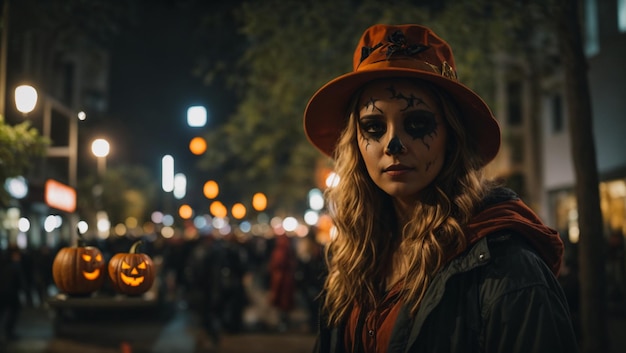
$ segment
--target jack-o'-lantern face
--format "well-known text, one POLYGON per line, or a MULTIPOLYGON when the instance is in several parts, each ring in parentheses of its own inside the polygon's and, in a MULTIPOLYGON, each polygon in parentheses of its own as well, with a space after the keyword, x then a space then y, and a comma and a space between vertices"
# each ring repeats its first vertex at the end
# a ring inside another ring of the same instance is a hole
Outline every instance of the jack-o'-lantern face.
POLYGON ((85 295, 96 291, 102 286, 104 279, 105 263, 101 252, 94 246, 79 246, 61 248, 55 257, 53 264, 53 275, 54 281, 60 291, 72 295, 85 295))
POLYGON ((103 265, 101 253, 89 254, 91 253, 84 253, 81 255, 82 263, 82 274, 84 278, 91 281, 96 280, 100 277, 101 273, 101 269, 103 265))
POLYGON ((119 272, 120 278, 122 282, 129 286, 135 287, 139 285, 144 282, 145 277, 143 275, 147 267, 145 260, 141 262, 135 266, 132 266, 125 261, 122 261, 121 267, 122 271, 119 272))
POLYGON ((113 288, 116 292, 129 295, 139 295, 144 293, 152 287, 155 277, 155 271, 152 259, 146 254, 137 252, 137 248, 141 241, 138 241, 133 244, 129 253, 120 253, 116 254, 109 260, 108 267, 108 273, 113 288))

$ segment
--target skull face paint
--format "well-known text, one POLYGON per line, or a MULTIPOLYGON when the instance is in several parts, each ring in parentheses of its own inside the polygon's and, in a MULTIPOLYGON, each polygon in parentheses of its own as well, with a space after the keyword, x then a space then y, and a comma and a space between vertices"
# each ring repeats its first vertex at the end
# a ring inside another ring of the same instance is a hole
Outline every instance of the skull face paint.
POLYGON ((405 147, 397 136, 395 136, 395 137, 391 139, 387 147, 386 152, 386 153, 394 155, 400 153, 405 150, 405 147))
POLYGON ((391 196, 401 200, 413 199, 436 178, 444 163, 447 138, 447 131, 442 111, 432 93, 428 89, 408 80, 387 80, 375 81, 366 86, 361 94, 357 109, 358 121, 357 137, 359 149, 369 174, 376 185, 391 196))

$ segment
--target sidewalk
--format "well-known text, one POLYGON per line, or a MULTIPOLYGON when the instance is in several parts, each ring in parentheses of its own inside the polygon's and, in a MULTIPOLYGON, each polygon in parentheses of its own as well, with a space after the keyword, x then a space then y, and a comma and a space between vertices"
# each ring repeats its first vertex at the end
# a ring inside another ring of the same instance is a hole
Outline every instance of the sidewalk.
MULTIPOLYGON (((268 304, 267 293, 256 287, 251 280, 246 280, 245 285, 249 300, 249 304, 244 311, 243 318, 245 328, 239 334, 221 334, 218 351, 212 344, 204 331, 200 329, 198 314, 188 304, 186 295, 176 294, 164 305, 139 311, 127 311, 120 306, 113 312, 109 310, 88 311, 88 315, 71 315, 71 320, 61 320, 49 304, 55 301, 33 307, 24 307, 20 314, 16 332, 19 338, 15 341, 0 343, 0 353, 197 353, 208 352, 231 353, 237 352, 256 353, 289 353, 312 352, 315 336, 306 329, 308 314, 303 308, 296 308, 290 315, 291 326, 287 332, 277 331, 278 315, 268 304)), ((81 304, 82 308, 92 308, 81 304)))
MULTIPOLYGON (((250 306, 244 311, 244 319, 247 328, 243 333, 222 335, 218 350, 210 349, 215 347, 205 344, 210 341, 198 327, 196 314, 181 301, 166 319, 147 318, 143 317, 127 322, 116 320, 105 323, 88 323, 70 327, 69 334, 59 336, 54 333, 54 317, 48 307, 24 308, 20 315, 17 328, 18 340, 4 344, 0 343, 0 353, 200 353, 204 352, 235 353, 311 353, 316 336, 306 331, 303 324, 306 320, 306 313, 302 310, 293 311, 291 319, 294 324, 286 333, 271 329, 275 316, 267 305, 262 293, 256 293, 250 297, 250 306)), ((610 350, 606 353, 626 353, 626 315, 612 306, 608 313, 608 334, 610 341, 610 350)))
MULTIPOLYGON (((94 330, 93 326, 84 328, 84 332, 77 332, 76 339, 60 338, 54 337, 52 326, 53 319, 45 309, 26 308, 21 314, 17 332, 19 336, 19 340, 0 347, 0 353, 160 353, 190 353, 211 352, 207 350, 201 350, 202 335, 195 326, 192 314, 182 308, 169 322, 161 326, 157 323, 147 323, 142 327, 129 327, 122 325, 94 330), (120 330, 134 332, 138 338, 144 338, 135 342, 129 342, 125 351, 122 342, 115 340, 120 330), (90 339, 94 334, 101 337, 98 339, 90 339), (154 337, 147 338, 151 333, 154 337)), ((308 333, 294 331, 285 333, 265 332, 247 332, 240 334, 223 335, 218 353, 237 353, 241 352, 252 353, 291 353, 312 352, 315 336, 308 333)), ((608 322, 609 336, 611 343, 610 353, 626 353, 626 318, 610 314, 608 322)))
POLYGON ((114 325, 86 325, 74 329, 75 337, 55 337, 53 330, 53 318, 45 308, 25 308, 21 314, 17 329, 18 340, 0 346, 0 353, 171 353, 193 353, 208 352, 231 353, 239 352, 254 353, 280 353, 311 352, 315 339, 314 335, 296 330, 283 333, 265 332, 246 332, 239 334, 226 334, 222 336, 218 350, 203 350, 203 333, 198 330, 192 313, 185 309, 179 309, 172 319, 165 322, 147 322, 141 326, 118 323, 114 325), (123 340, 129 337, 134 339, 123 340))

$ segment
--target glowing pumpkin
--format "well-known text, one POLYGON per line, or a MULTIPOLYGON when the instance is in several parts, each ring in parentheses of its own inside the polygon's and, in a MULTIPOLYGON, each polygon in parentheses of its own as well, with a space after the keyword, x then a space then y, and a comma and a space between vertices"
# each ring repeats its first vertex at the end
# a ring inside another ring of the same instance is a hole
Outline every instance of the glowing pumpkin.
POLYGON ((114 255, 110 260, 108 266, 108 273, 114 290, 119 293, 130 295, 139 295, 144 293, 151 288, 155 277, 154 267, 152 259, 146 254, 138 252, 138 248, 142 241, 137 241, 132 246, 129 253, 119 253, 114 255))
POLYGON ((61 248, 53 260, 52 272, 54 281, 58 289, 62 292, 71 295, 85 295, 90 294, 98 290, 102 287, 105 276, 105 263, 102 254, 98 248, 91 246, 85 246, 83 241, 80 238, 76 246, 61 248))

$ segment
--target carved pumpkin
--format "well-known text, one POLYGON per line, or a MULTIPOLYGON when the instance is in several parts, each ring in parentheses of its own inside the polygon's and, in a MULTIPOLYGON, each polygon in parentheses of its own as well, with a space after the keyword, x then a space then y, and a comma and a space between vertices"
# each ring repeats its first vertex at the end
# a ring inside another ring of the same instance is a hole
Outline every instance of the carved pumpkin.
POLYGON ((79 239, 77 245, 72 247, 65 247, 59 250, 53 261, 52 271, 55 284, 60 291, 70 295, 84 295, 92 293, 100 289, 104 281, 105 275, 105 263, 101 252, 98 248, 91 246, 85 246, 83 240, 79 239))
POLYGON ((139 295, 144 293, 150 289, 154 281, 155 275, 153 261, 147 254, 141 253, 137 250, 142 241, 137 241, 132 246, 129 253, 119 253, 114 255, 110 260, 108 266, 108 273, 114 290, 119 293, 130 295, 139 295))

